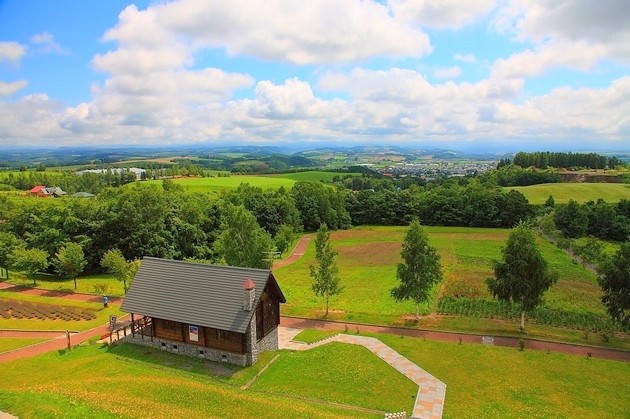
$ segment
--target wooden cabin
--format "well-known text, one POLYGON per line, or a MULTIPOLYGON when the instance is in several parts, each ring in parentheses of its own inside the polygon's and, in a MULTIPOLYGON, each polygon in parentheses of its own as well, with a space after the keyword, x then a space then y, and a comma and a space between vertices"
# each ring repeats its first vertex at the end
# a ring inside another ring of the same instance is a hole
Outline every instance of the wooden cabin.
POLYGON ((276 350, 278 346, 278 327, 280 319, 279 303, 287 302, 270 270, 201 264, 149 257, 145 257, 130 287, 121 307, 122 311, 132 313, 133 332, 126 340, 172 352, 242 365, 254 364, 259 353, 265 350, 276 350))

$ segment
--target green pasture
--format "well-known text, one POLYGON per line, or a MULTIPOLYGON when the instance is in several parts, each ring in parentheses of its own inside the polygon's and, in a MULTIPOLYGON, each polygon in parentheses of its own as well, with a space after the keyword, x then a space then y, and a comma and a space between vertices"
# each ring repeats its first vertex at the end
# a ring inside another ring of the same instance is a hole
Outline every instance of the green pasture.
POLYGON ((280 394, 325 400, 389 412, 412 411, 418 386, 364 347, 339 343, 335 342, 306 351, 289 352, 284 350, 279 359, 252 385, 251 389, 280 394))
POLYGON ((109 316, 113 314, 120 318, 127 313, 120 312, 119 305, 113 304, 109 304, 108 308, 104 309, 102 303, 98 302, 91 303, 78 301, 55 297, 25 295, 25 294, 8 290, 0 290, 0 299, 11 299, 29 302, 39 304, 51 304, 69 307, 75 307, 93 310, 95 311, 96 316, 93 320, 67 321, 59 319, 5 318, 0 315, 0 329, 39 330, 68 330, 81 331, 100 326, 108 322, 109 316))
MULTIPOLYGON (((249 376, 249 370, 258 371, 263 365, 242 369, 169 354, 133 345, 123 344, 111 347, 96 345, 85 346, 68 351, 57 351, 33 358, 14 361, 4 364, 0 386, 0 410, 7 411, 24 419, 46 417, 80 418, 89 417, 137 417, 141 418, 210 417, 236 418, 251 417, 304 418, 339 418, 378 417, 383 415, 371 415, 355 409, 346 409, 326 404, 327 400, 304 399, 271 393, 265 390, 240 390, 244 376, 249 376)), ((348 377, 339 377, 340 381, 351 381, 348 377)))
MULTIPOLYGON (((0 383, 0 409, 26 419, 44 417, 213 417, 220 411, 220 417, 277 417, 282 418, 383 417, 383 415, 366 413, 358 408, 410 412, 417 387, 370 352, 358 346, 334 343, 304 352, 282 351, 264 354, 258 364, 252 367, 241 368, 161 352, 153 349, 126 344, 109 347, 94 344, 4 363, 0 383), (240 388, 277 354, 279 358, 246 390, 240 388)), ((469 344, 449 343, 383 334, 373 334, 379 339, 445 383, 447 387, 444 418, 500 417, 505 418, 538 417, 559 418, 580 417, 621 418, 630 416, 630 370, 627 363, 538 351, 469 344)))
POLYGON ((522 353, 516 349, 472 344, 448 343, 382 334, 376 337, 447 384, 444 414, 445 418, 602 418, 630 418, 630 369, 627 363, 525 349, 522 353))
MULTIPOLYGON (((396 266, 400 261, 400 251, 406 227, 364 226, 345 231, 331 232, 331 243, 334 250, 338 252, 337 262, 342 284, 345 288, 340 295, 332 298, 329 319, 381 324, 404 325, 416 325, 413 321, 414 305, 410 302, 396 302, 390 295, 390 290, 397 284, 396 266)), ((432 301, 422 306, 423 315, 434 311, 437 296, 443 296, 490 299, 484 279, 493 275, 492 262, 501 258, 501 250, 510 234, 508 229, 488 229, 457 227, 425 227, 432 245, 437 248, 443 266, 444 282, 434 289, 432 301)), ((538 243, 552 270, 558 273, 559 280, 545 296, 545 307, 561 310, 588 313, 605 316, 605 311, 600 301, 601 293, 594 274, 575 262, 561 250, 540 238, 538 243)), ((304 256, 294 263, 273 271, 287 299, 282 308, 284 315, 320 318, 324 316, 324 301, 315 297, 311 289, 310 266, 315 264, 313 240, 304 256)), ((420 321, 420 327, 445 327, 430 317, 420 321)), ((503 334, 516 332, 516 324, 500 323, 503 334)), ((457 322, 451 322, 447 328, 453 327, 457 330, 470 330, 467 323, 457 328, 457 322)), ((486 319, 474 319, 478 327, 483 327, 486 319)), ((550 332, 544 328, 537 328, 545 337, 550 332)), ((576 337, 569 335, 570 341, 576 337)))
MULTIPOLYGON (((264 189, 278 189, 282 187, 289 189, 296 183, 291 179, 264 176, 232 175, 228 177, 207 177, 175 178, 171 180, 176 184, 181 185, 186 191, 193 192, 213 192, 238 188, 241 184, 246 183, 254 187, 260 187, 264 189)), ((150 180, 141 183, 144 184, 153 184, 162 185, 162 180, 150 180)))
MULTIPOLYGON (((77 290, 74 289, 74 281, 71 279, 63 278, 53 275, 39 274, 35 276, 36 286, 38 288, 57 291, 85 293, 90 294, 114 296, 124 296, 123 282, 119 281, 111 274, 100 274, 88 275, 77 278, 77 290)), ((10 271, 10 282, 17 285, 34 286, 33 280, 28 278, 22 273, 10 271)))
POLYGON ((506 192, 513 189, 519 191, 528 199, 529 203, 537 205, 544 204, 550 195, 553 196, 555 203, 566 203, 571 199, 578 202, 583 203, 590 201, 596 201, 601 198, 610 203, 616 203, 623 199, 630 199, 630 185, 626 184, 612 183, 555 183, 553 184, 543 184, 520 187, 509 187, 503 188, 506 192))
POLYGON ((306 171, 302 172, 288 173, 283 174, 273 175, 271 177, 290 179, 296 181, 313 181, 331 183, 335 177, 342 178, 349 176, 355 177, 359 177, 362 175, 359 173, 337 172, 321 171, 306 171))
POLYGON ((0 353, 9 351, 23 347, 29 346, 38 343, 45 341, 47 339, 27 338, 12 338, 0 337, 0 353))

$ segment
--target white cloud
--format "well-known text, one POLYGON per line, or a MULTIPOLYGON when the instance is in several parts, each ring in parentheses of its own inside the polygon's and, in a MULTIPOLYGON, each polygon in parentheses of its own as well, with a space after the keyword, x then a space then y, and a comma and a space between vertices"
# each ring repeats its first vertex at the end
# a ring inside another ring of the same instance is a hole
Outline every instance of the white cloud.
POLYGON ((456 53, 453 57, 455 60, 470 64, 478 62, 477 61, 477 59, 474 54, 464 54, 456 53))
POLYGON ((462 71, 459 66, 451 66, 453 67, 438 68, 433 71, 433 76, 438 79, 453 79, 457 78, 461 75, 462 71))
POLYGON ((594 69, 600 59, 606 55, 606 49, 603 45, 586 43, 581 41, 569 43, 563 41, 540 45, 533 50, 528 49, 512 55, 505 59, 498 59, 492 66, 492 77, 507 78, 521 78, 540 75, 550 69, 562 67, 584 71, 594 69))
POLYGON ((512 32, 518 40, 525 42, 529 41, 540 44, 581 45, 586 45, 604 50, 600 56, 627 63, 630 62, 630 10, 627 0, 509 0, 500 10, 494 20, 494 27, 500 32, 512 32))
POLYGON ((35 51, 42 53, 54 53, 63 55, 68 54, 68 51, 62 47, 55 39, 54 35, 47 32, 41 32, 43 33, 36 34, 31 37, 30 40, 35 46, 35 51))
POLYGON ((423 26, 441 29, 457 29, 475 21, 490 12, 495 6, 495 0, 390 0, 390 5, 397 16, 412 21, 416 22, 423 26))
POLYGON ((26 52, 26 48, 22 45, 16 42, 0 42, 0 62, 4 61, 15 62, 19 62, 26 52))
POLYGON ((388 8, 375 1, 350 0, 341 2, 334 0, 325 0, 310 2, 261 1, 244 0, 222 1, 183 0, 152 6, 143 12, 131 5, 120 15, 118 25, 106 33, 105 40, 115 40, 124 46, 132 45, 146 47, 153 47, 169 42, 173 38, 196 48, 222 48, 231 56, 241 55, 270 60, 278 60, 301 64, 318 64, 332 62, 348 62, 366 59, 374 56, 419 57, 432 50, 428 36, 422 31, 390 15, 388 8))
POLYGON ((0 98, 3 97, 10 96, 21 90, 27 86, 28 82, 25 80, 21 80, 13 82, 6 82, 0 81, 0 98))

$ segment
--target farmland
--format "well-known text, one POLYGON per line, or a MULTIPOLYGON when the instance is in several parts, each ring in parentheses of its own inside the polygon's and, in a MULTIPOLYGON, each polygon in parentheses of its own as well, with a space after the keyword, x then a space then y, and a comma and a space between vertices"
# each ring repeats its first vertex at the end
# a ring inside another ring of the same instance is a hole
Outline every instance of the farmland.
MULTIPOLYGON (((362 409, 409 410, 415 393, 402 376, 392 376, 382 361, 361 348, 342 344, 331 344, 302 353, 283 350, 273 353, 265 353, 257 365, 243 369, 175 355, 127 344, 110 347, 92 344, 68 351, 52 352, 35 358, 13 361, 3 365, 3 378, 0 382, 0 408, 24 418, 49 417, 198 417, 202 416, 239 417, 260 416, 263 408, 277 417, 384 417, 362 409), (246 391, 239 388, 258 372, 276 354, 280 356, 246 391), (389 379, 387 385, 372 385, 380 379, 389 379), (115 404, 107 395, 116 394, 115 404), (361 363, 360 372, 356 372, 357 363, 361 363)), ((471 418, 476 417, 584 417, 617 418, 630 416, 628 367, 626 363, 529 350, 521 352, 515 349, 467 344, 448 343, 388 335, 373 335, 448 384, 443 417, 471 418)))
POLYGON ((503 189, 507 191, 514 189, 520 192, 528 199, 529 203, 537 205, 542 204, 547 200, 550 195, 554 197, 555 203, 567 203, 570 199, 582 203, 590 201, 596 201, 601 198, 607 202, 612 203, 618 202, 622 199, 630 199, 630 185, 626 184, 612 183, 555 183, 551 184, 543 184, 519 187, 507 187, 503 189))
MULTIPOLYGON (((344 291, 331 300, 331 312, 327 318, 358 322, 398 325, 414 325, 413 318, 414 307, 411 302, 395 302, 389 292, 396 284, 396 271, 401 245, 406 227, 375 227, 358 227, 351 230, 331 232, 331 244, 339 254, 337 262, 344 291)), ((501 251, 510 230, 443 227, 425 227, 432 245, 436 247, 441 257, 445 281, 433 290, 431 302, 420 307, 424 315, 436 311, 439 298, 472 299, 494 303, 485 286, 485 278, 492 275, 492 261, 501 257, 501 251)), ((571 260, 564 252, 548 242, 539 239, 539 245, 552 270, 558 273, 559 279, 546 295, 544 309, 565 313, 580 319, 584 317, 606 320, 606 313, 600 301, 601 293, 594 274, 571 260)), ((312 242, 303 258, 292 264, 274 271, 288 301, 283 308, 283 314, 318 318, 323 316, 323 302, 315 297, 310 288, 309 266, 314 264, 314 247, 312 242)), ((420 320, 420 327, 513 334, 516 330, 516 321, 508 322, 495 315, 484 319, 456 316, 428 316, 420 320)), ((580 330, 563 329, 541 317, 541 323, 528 325, 530 335, 555 339, 582 340, 580 330)), ((590 336, 590 343, 603 343, 600 336, 590 336)), ((628 346, 628 342, 618 341, 616 345, 628 346)))
MULTIPOLYGON (((236 175, 225 177, 186 178, 173 179, 174 183, 182 186, 187 192, 208 192, 235 189, 242 183, 247 183, 251 186, 267 189, 291 188, 295 182, 294 180, 285 178, 275 178, 259 176, 236 175)), ((142 183, 145 184, 156 184, 161 185, 162 180, 151 180, 142 183)))

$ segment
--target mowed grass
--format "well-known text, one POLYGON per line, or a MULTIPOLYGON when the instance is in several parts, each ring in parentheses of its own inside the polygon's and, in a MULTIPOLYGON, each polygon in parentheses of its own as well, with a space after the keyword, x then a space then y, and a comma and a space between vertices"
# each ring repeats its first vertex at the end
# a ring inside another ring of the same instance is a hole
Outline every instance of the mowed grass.
MULTIPOLYGON (((400 249, 407 227, 363 227, 331 233, 331 245, 339 255, 337 259, 343 292, 331 300, 331 311, 327 318, 370 323, 399 325, 409 323, 415 310, 411 302, 397 302, 390 296, 390 290, 398 284, 396 277, 396 266, 400 261, 400 249)), ((436 296, 447 296, 491 299, 484 280, 493 275, 492 262, 502 258, 501 251, 509 235, 509 230, 454 227, 425 227, 431 245, 437 248, 443 266, 444 282, 435 287, 432 294, 433 300, 422 306, 422 313, 427 314, 433 311, 436 296)), ((600 301, 601 293, 594 274, 574 262, 562 250, 539 238, 538 244, 551 269, 558 273, 559 280, 546 295, 546 307, 558 309, 606 314, 600 301)), ((273 271, 288 301, 282 306, 283 314, 308 317, 324 317, 324 303, 321 298, 316 298, 311 290, 310 265, 315 265, 314 244, 312 240, 304 256, 294 263, 273 271)))
MULTIPOLYGON (((342 403, 364 408, 403 409, 410 413, 417 387, 405 385, 406 379, 363 348, 351 345, 331 344, 304 352, 281 351, 265 354, 259 365, 242 369, 176 355, 128 344, 121 344, 111 347, 92 345, 76 348, 71 351, 56 351, 41 356, 3 363, 0 384, 0 409, 23 418, 57 417, 72 418, 95 417, 136 417, 159 418, 182 417, 220 417, 224 418, 263 417, 285 418, 380 417, 357 409, 336 407, 331 403, 342 403), (239 387, 262 368, 275 353, 281 355, 247 391, 239 387)), ((630 417, 630 367, 628 363, 537 351, 469 344, 458 344, 381 334, 373 334, 379 339, 447 385, 444 418, 571 418, 575 417, 620 418, 630 417)))
POLYGON ((103 295, 120 297, 124 295, 124 289, 122 281, 118 281, 112 274, 101 274, 87 275, 77 278, 77 290, 74 289, 74 281, 71 279, 63 278, 53 275, 48 275, 40 274, 35 276, 36 284, 34 285, 32 279, 27 278, 24 274, 17 272, 11 272, 9 281, 13 284, 39 288, 49 290, 67 292, 73 292, 93 294, 103 295), (100 289, 105 287, 105 292, 101 294, 100 289))
POLYGON ((90 329, 107 323, 110 315, 115 315, 120 319, 125 313, 120 312, 119 305, 109 304, 108 308, 103 308, 102 303, 88 303, 79 301, 75 301, 62 298, 24 295, 20 293, 7 290, 0 290, 0 298, 5 299, 10 299, 46 305, 54 305, 66 307, 76 307, 84 309, 92 310, 97 314, 95 318, 91 320, 69 321, 60 319, 14 318, 5 318, 0 315, 0 329, 39 330, 66 330, 81 331, 90 329))
POLYGON ((252 385, 252 389, 286 395, 327 400, 387 412, 412 411, 418 386, 364 347, 333 342, 307 351, 283 351, 279 359, 252 385))
MULTIPOLYGON (((188 192, 214 192, 239 188, 241 184, 246 183, 254 187, 260 187, 264 189, 278 189, 282 187, 289 189, 295 184, 295 180, 286 178, 263 176, 232 175, 228 177, 182 178, 171 179, 175 184, 180 185, 188 192)), ((156 184, 161 186, 163 180, 150 180, 141 183, 144 184, 156 184)))
POLYGON ((334 178, 343 178, 349 176, 355 177, 359 177, 362 175, 359 173, 339 172, 318 171, 303 171, 305 172, 285 173, 286 174, 271 175, 271 177, 283 178, 287 179, 291 179, 295 181, 301 181, 332 182, 334 178))
POLYGON ((528 200, 530 204, 544 204, 550 195, 553 196, 555 203, 567 203, 570 199, 582 203, 589 201, 596 201, 601 198, 610 203, 616 203, 623 199, 630 199, 630 185, 626 184, 612 183, 555 183, 553 184, 543 184, 520 187, 509 187, 503 188, 506 192, 513 189, 522 193, 528 200))
POLYGON ((219 417, 224 418, 272 417, 283 418, 335 418, 380 417, 355 410, 349 410, 314 402, 257 391, 240 389, 239 371, 233 372, 238 377, 231 383, 232 378, 213 374, 210 370, 221 365, 169 354, 159 355, 164 362, 152 362, 156 352, 129 344, 122 344, 109 349, 98 345, 86 346, 68 351, 53 352, 34 358, 18 360, 3 364, 0 385, 0 409, 25 419, 47 417, 81 418, 90 417, 187 418, 219 417))
POLYGON ((0 353, 5 352, 24 347, 28 346, 45 341, 47 339, 27 338, 14 338, 0 337, 0 353))
POLYGON ((630 363, 603 360, 527 349, 521 352, 515 349, 472 344, 449 343, 389 335, 377 335, 379 339, 448 385, 443 418, 630 418, 630 363))

